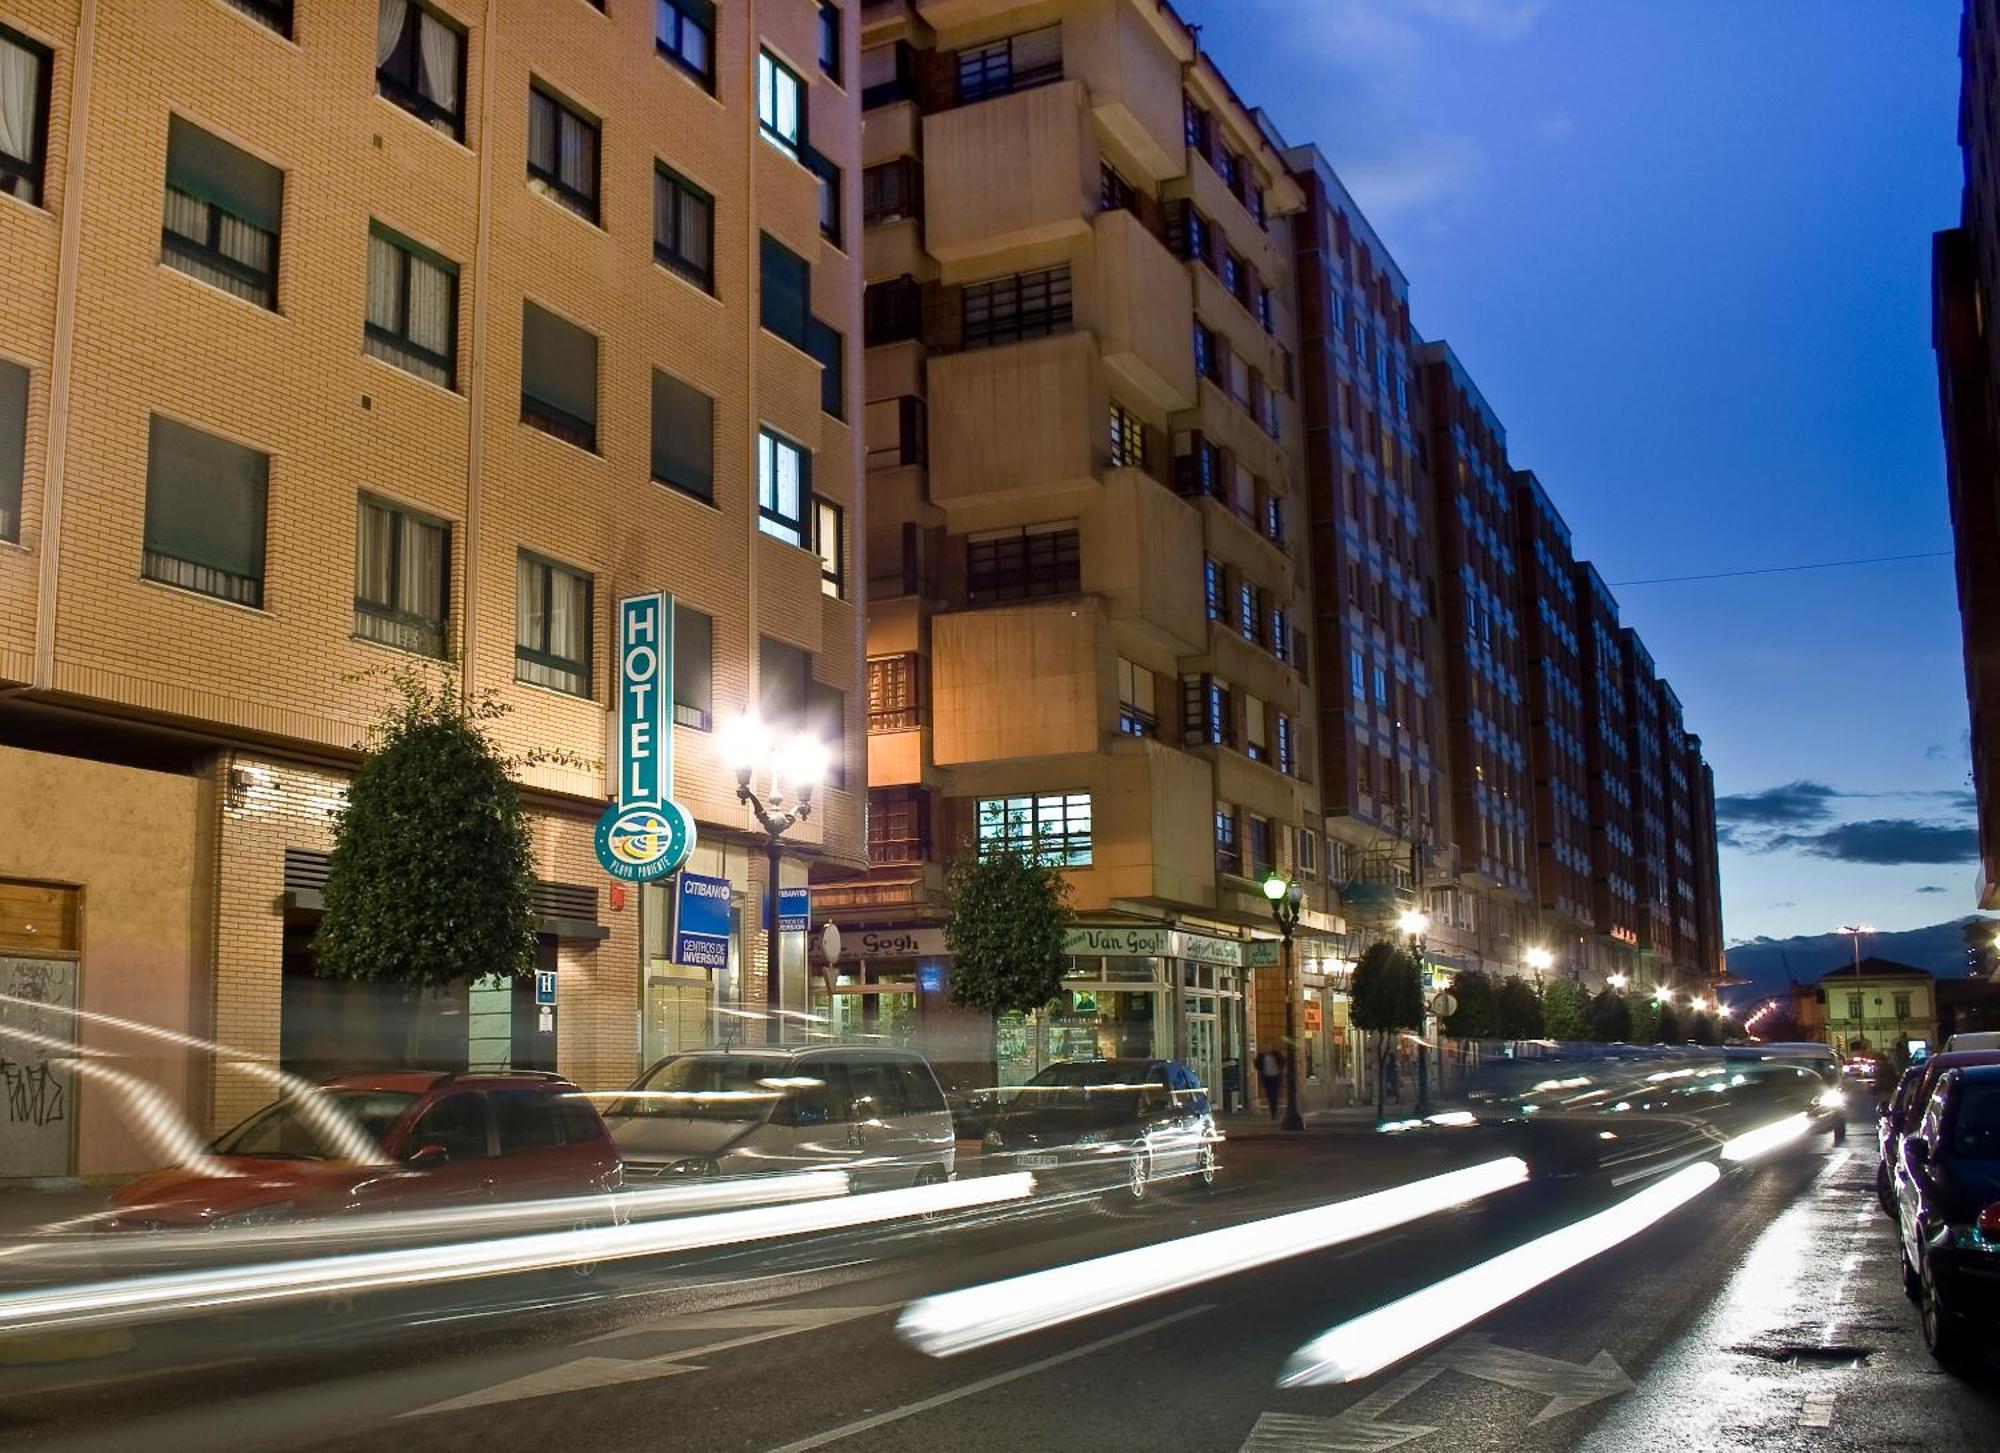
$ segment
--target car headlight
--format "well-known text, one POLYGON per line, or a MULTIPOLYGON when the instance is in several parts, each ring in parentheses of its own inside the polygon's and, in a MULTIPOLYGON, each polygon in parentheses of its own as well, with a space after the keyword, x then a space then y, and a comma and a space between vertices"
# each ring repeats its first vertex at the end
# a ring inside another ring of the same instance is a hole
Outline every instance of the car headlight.
POLYGON ((1829 1088, 1822 1091, 1817 1099, 1821 1108, 1828 1109, 1844 1109, 1846 1104, 1845 1092, 1840 1089, 1836 1088, 1829 1088))
POLYGON ((667 1175, 678 1177, 701 1177, 719 1175, 719 1163, 712 1157, 689 1157, 672 1162, 667 1169, 667 1175))
POLYGON ((215 1218, 210 1224, 211 1230, 239 1230, 261 1227, 274 1224, 289 1218, 294 1210, 294 1202, 282 1201, 267 1204, 215 1218))
POLYGON ((981 1143, 983 1151, 997 1151, 1004 1148, 1004 1139, 999 1130, 991 1129, 984 1136, 981 1143))

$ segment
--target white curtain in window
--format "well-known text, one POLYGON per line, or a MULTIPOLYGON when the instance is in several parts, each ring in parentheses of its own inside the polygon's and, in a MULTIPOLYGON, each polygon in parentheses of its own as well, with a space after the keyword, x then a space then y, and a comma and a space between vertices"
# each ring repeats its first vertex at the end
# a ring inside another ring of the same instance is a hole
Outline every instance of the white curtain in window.
POLYGON ((357 594, 362 600, 379 605, 389 604, 392 519, 388 511, 376 505, 364 503, 360 510, 357 550, 357 594))
POLYGON ((221 252, 226 256, 261 273, 268 273, 270 266, 271 235, 226 213, 221 213, 218 237, 221 252))
POLYGON ((451 325, 451 278, 444 270, 420 258, 412 257, 409 263, 408 335, 412 343, 441 355, 449 355, 452 346, 451 325))
POLYGON ((195 241, 206 243, 208 239, 208 205, 193 196, 170 186, 166 193, 164 223, 167 230, 195 241))
POLYGON ((421 15, 419 32, 424 93, 445 110, 456 113, 458 105, 459 36, 449 28, 428 13, 421 15))
POLYGON ((438 528, 404 518, 401 534, 399 596, 395 603, 398 610, 429 620, 442 618, 441 572, 442 568, 442 533, 438 528))
POLYGON ((380 0, 377 34, 378 67, 387 63, 394 52, 403 32, 407 15, 409 0, 380 0))
POLYGON ((573 116, 563 113, 560 118, 561 155, 558 175, 566 185, 584 195, 594 195, 593 159, 591 153, 591 136, 587 127, 573 116))
POLYGON ((399 276, 402 254, 395 246, 379 236, 371 236, 369 250, 367 321, 378 327, 393 331, 397 327, 399 276))
POLYGON ((39 62, 37 56, 0 37, 0 152, 23 162, 36 161, 34 131, 39 84, 39 62))
POLYGON ((531 94, 528 157, 530 163, 548 171, 554 171, 557 158, 556 131, 557 127, 556 110, 553 104, 538 93, 531 94))
POLYGON ((517 569, 517 645, 536 650, 542 649, 542 584, 546 568, 522 558, 517 569))
POLYGON ((585 583, 579 578, 562 572, 553 572, 551 596, 548 649, 551 654, 565 660, 580 662, 584 654, 583 641, 584 626, 587 613, 584 598, 585 583))
POLYGON ((800 457, 797 451, 788 447, 778 447, 776 453, 776 511, 788 520, 798 520, 802 517, 800 493, 800 457))

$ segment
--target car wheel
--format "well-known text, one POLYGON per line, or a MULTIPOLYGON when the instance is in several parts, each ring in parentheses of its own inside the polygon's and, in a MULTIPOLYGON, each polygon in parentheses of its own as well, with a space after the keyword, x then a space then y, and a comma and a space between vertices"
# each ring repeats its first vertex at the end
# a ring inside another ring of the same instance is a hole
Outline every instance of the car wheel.
POLYGON ((942 1167, 932 1164, 924 1167, 919 1171, 913 1185, 919 1188, 943 1183, 948 1179, 942 1167))
POLYGON ((1196 1153, 1194 1180, 1197 1186, 1204 1191, 1213 1189, 1217 1179, 1218 1172, 1217 1159, 1213 1141, 1204 1138, 1196 1153))
POLYGON ((1909 1259, 1907 1251, 1902 1251, 1901 1259, 1903 1287, 1905 1295, 1913 1301, 1921 1301, 1921 1283, 1917 1273, 1909 1259))
POLYGON ((1150 1196, 1153 1176, 1150 1150, 1141 1142, 1133 1147, 1128 1162, 1127 1175, 1123 1195, 1133 1205, 1143 1205, 1150 1196))
POLYGON ((1886 1165, 1879 1165, 1876 1177, 1876 1191, 1878 1202, 1884 1212, 1893 1218, 1897 1215, 1893 1192, 1893 1187, 1886 1165))
POLYGON ((1920 1311, 1924 1338, 1935 1360, 1947 1366, 1962 1362, 1971 1351, 1973 1340, 1970 1328, 1941 1295, 1927 1263, 1920 1275, 1920 1311))

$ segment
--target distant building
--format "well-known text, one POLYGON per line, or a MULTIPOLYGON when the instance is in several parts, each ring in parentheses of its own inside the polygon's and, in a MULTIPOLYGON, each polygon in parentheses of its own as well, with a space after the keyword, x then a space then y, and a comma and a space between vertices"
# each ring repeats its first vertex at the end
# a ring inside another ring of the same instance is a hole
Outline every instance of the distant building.
MULTIPOLYGON (((1891 1052, 1901 1059, 1937 1049, 1939 1042, 1935 976, 1920 968, 1872 957, 1820 976, 1806 996, 1823 1015, 1820 1036, 1838 1053, 1891 1052)), ((1808 1013, 1799 1014, 1802 1024, 1809 1021, 1808 1013)))

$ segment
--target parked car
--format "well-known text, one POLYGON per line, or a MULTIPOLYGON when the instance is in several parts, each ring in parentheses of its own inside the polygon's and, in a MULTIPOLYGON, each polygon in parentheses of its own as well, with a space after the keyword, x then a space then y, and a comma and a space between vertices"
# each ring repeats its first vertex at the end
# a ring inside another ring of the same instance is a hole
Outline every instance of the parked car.
POLYGON ((1925 1340, 1939 1363, 1959 1362, 1981 1344, 2000 1315, 2000 1063, 1946 1069, 1938 1078, 1916 1126, 1903 1140, 1895 1179, 1905 1287, 1919 1303, 1925 1340))
POLYGON ((1209 1094, 1187 1066, 1160 1058, 1063 1061, 1045 1068, 1012 1095, 983 1140, 983 1161, 992 1169, 1032 1171, 1040 1181, 1060 1186, 1103 1188, 1127 1202, 1143 1203, 1162 1180, 1180 1179, 1204 1189, 1213 1185, 1217 1174, 1216 1131, 1209 1094))
POLYGON ((955 1132, 943 1091, 926 1059, 914 1052, 869 1046, 832 1045, 799 1047, 767 1046, 697 1051, 664 1059, 642 1073, 627 1092, 606 1107, 605 1118, 624 1161, 628 1184, 694 1177, 838 1169, 849 1173, 853 1190, 873 1190, 945 1181, 955 1172, 955 1132))
POLYGON ((534 1072, 455 1073, 415 1071, 338 1076, 309 1094, 291 1095, 261 1110, 215 1141, 210 1162, 158 1169, 125 1185, 113 1195, 108 1223, 114 1229, 155 1231, 258 1226, 293 1219, 418 1208, 481 1207, 503 1201, 607 1193, 620 1186, 619 1155, 598 1113, 566 1078, 534 1072), (362 1157, 360 1148, 379 1148, 379 1157, 362 1157), (361 1136, 341 1136, 341 1123, 361 1136))
POLYGON ((1877 1103, 1879 1148, 1877 1190, 1886 1212, 1895 1216, 1896 1183, 1895 1174, 1901 1140, 1925 1111, 1938 1078, 1949 1069, 1985 1065, 2000 1065, 2000 1049, 1951 1052, 1930 1057, 1910 1067, 1893 1097, 1877 1103), (1895 1121, 1891 1136, 1890 1120, 1895 1121))
POLYGON ((2000 1031, 1977 1031, 1954 1034, 1945 1043, 1942 1050, 1947 1053, 1981 1050, 2000 1050, 2000 1031))

